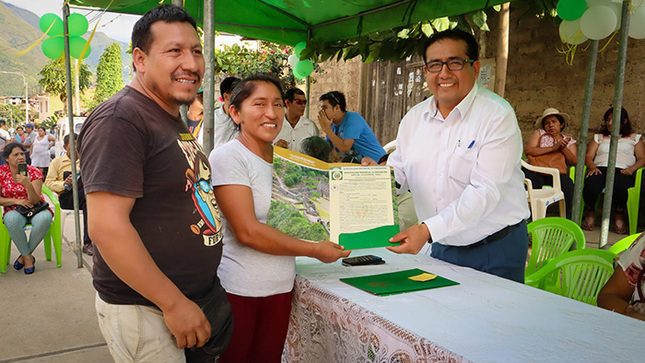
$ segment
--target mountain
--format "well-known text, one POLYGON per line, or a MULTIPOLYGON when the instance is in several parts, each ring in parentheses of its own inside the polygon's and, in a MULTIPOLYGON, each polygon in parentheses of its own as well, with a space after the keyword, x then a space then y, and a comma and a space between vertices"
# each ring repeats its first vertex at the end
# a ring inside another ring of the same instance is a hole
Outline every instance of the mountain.
MULTIPOLYGON (((43 54, 39 43, 23 56, 16 55, 19 51, 24 50, 38 40, 43 34, 38 25, 40 17, 29 11, 16 6, 0 1, 0 55, 0 71, 17 72, 24 74, 31 94, 41 91, 37 81, 41 78, 38 74, 49 59, 43 54)), ((115 42, 102 32, 97 32, 94 36, 91 43, 91 53, 85 60, 94 73, 100 57, 110 43, 115 42)), ((0 73, 0 96, 24 96, 24 85, 21 77, 17 75, 0 73)), ((129 84, 131 59, 130 55, 125 53, 129 49, 129 44, 116 41, 120 45, 122 54, 124 83, 129 84)), ((84 38, 89 39, 89 31, 84 38)))

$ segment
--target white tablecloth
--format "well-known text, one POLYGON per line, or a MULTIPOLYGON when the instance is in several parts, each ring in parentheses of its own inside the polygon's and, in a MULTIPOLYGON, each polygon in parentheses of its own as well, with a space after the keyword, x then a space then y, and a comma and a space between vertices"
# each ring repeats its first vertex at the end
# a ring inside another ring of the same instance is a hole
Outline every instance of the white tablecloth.
POLYGON ((386 259, 386 265, 350 267, 341 266, 340 261, 326 265, 309 258, 297 258, 297 277, 290 325, 283 362, 426 362, 430 361, 475 362, 645 362, 645 322, 640 321, 468 268, 460 267, 422 255, 396 255, 382 248, 356 251, 352 255, 375 254, 386 259), (418 268, 457 281, 460 285, 383 297, 373 295, 341 282, 340 278, 390 272, 418 268))

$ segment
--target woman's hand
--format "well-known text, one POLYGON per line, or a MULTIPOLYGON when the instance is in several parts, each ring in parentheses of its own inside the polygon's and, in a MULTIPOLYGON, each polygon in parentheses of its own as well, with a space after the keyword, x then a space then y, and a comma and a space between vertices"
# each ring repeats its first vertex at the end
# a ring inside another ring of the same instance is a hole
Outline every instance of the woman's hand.
POLYGON ((14 180, 18 183, 26 187, 28 187, 31 183, 31 178, 30 180, 29 176, 25 176, 21 174, 17 174, 14 176, 14 180))
POLYGON ((586 177, 590 177, 590 176, 598 174, 602 174, 602 173, 598 168, 594 167, 595 168, 590 169, 587 173, 586 177))
POLYGON ((335 261, 342 257, 348 257, 351 251, 345 251, 343 246, 329 241, 322 241, 317 243, 316 249, 314 255, 314 257, 324 263, 330 263, 335 261))
POLYGON ((635 171, 632 166, 621 170, 621 174, 629 176, 633 175, 635 171))
POLYGON ((20 205, 25 206, 23 207, 29 208, 33 207, 33 203, 32 205, 27 199, 13 199, 13 205, 17 206, 20 205))

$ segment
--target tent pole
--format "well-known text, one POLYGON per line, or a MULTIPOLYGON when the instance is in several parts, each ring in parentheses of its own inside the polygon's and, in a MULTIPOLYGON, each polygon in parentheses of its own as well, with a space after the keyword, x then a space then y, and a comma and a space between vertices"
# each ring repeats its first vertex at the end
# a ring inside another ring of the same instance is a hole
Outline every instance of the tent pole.
POLYGON ((572 220, 576 222, 580 220, 581 216, 581 205, 583 185, 583 181, 585 177, 584 172, 587 144, 588 131, 591 107, 597 60, 599 40, 592 40, 590 45, 589 58, 587 70, 587 76, 586 80, 580 131, 578 140, 577 161, 575 173, 573 206, 572 209, 572 220))
POLYGON ((630 0, 624 0, 622 7, 622 17, 620 33, 618 61, 617 62, 615 88, 613 107, 613 120, 617 121, 612 123, 610 148, 606 179, 605 193, 603 203, 603 207, 601 231, 599 245, 599 249, 604 249, 607 244, 610 220, 613 189, 614 185, 616 158, 620 126, 622 104, 623 98, 624 76, 625 70, 628 39, 629 23, 629 10, 630 0))
POLYGON ((215 0, 204 0, 204 49, 205 71, 202 86, 204 91, 203 116, 203 148, 207 158, 214 146, 214 78, 214 60, 215 38, 215 0))
POLYGON ((68 18, 70 14, 69 6, 66 3, 63 8, 63 15, 65 54, 66 88, 68 112, 68 120, 70 136, 69 141, 70 145, 69 147, 71 163, 72 181, 72 191, 74 210, 76 252, 77 258, 77 268, 83 268, 82 249, 81 245, 82 243, 80 229, 78 190, 76 163, 77 158, 74 131, 72 89, 71 66, 70 52, 69 35, 68 18))

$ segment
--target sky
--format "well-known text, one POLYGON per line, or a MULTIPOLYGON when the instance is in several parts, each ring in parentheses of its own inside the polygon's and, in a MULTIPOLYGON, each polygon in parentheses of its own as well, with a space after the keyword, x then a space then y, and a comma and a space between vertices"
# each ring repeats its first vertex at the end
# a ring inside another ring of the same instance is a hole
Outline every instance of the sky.
MULTIPOLYGON (((111 38, 120 41, 128 43, 130 40, 131 33, 135 22, 139 19, 139 16, 125 15, 106 12, 100 19, 97 31, 103 32, 111 38)), ((2 0, 3 2, 12 4, 30 11, 41 17, 44 13, 54 13, 61 16, 62 12, 62 6, 65 0, 2 0)), ((77 9, 70 7, 71 13, 80 13, 86 16, 90 23, 90 32, 94 27, 98 18, 99 13, 95 11, 90 11, 83 9, 77 9)))

